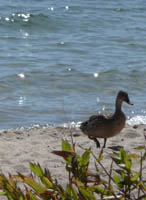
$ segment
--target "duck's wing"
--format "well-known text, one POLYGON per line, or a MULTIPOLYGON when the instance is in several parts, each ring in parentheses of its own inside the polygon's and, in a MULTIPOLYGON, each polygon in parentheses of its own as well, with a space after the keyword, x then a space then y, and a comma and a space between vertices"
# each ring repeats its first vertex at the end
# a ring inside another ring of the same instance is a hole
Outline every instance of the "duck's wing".
POLYGON ((98 124, 98 125, 106 123, 107 119, 104 115, 94 115, 90 117, 89 120, 86 121, 81 123, 81 124, 80 128, 83 132, 87 130, 88 128, 93 127, 98 124))
POLYGON ((101 121, 106 120, 108 118, 106 116, 102 115, 94 115, 90 117, 88 121, 91 122, 95 120, 100 122, 101 121))

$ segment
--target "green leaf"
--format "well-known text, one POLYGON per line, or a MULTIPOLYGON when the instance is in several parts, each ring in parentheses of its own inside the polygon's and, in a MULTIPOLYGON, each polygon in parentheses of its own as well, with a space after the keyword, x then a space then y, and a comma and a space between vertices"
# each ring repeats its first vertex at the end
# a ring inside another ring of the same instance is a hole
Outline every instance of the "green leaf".
MULTIPOLYGON (((117 187, 121 188, 125 187, 124 186, 122 182, 124 180, 120 180, 122 179, 114 173, 113 176, 113 178, 117 186, 117 187)), ((125 176, 123 171, 123 174, 121 174, 122 177, 126 177, 125 176)))
POLYGON ((118 158, 112 157, 112 159, 115 163, 119 165, 121 162, 122 161, 118 158))
POLYGON ((107 195, 109 194, 109 191, 102 187, 98 186, 89 186, 89 190, 98 194, 107 195))
POLYGON ((27 196, 29 196, 30 200, 38 200, 38 198, 33 194, 29 191, 27 191, 27 196))
POLYGON ((120 156, 122 163, 125 163, 126 155, 126 153, 122 147, 120 150, 120 156))
POLYGON ((94 163, 95 165, 96 172, 99 172, 98 166, 97 166, 96 162, 94 163))
POLYGON ((35 165, 37 164, 30 163, 30 168, 33 173, 37 176, 39 177, 43 176, 43 171, 39 164, 35 165))
POLYGON ((128 157, 131 158, 140 158, 140 155, 138 154, 129 154, 128 157))
POLYGON ((103 159, 103 153, 101 152, 97 160, 97 162, 101 162, 103 159))
POLYGON ((0 192, 0 196, 3 196, 7 194, 6 192, 0 192))
POLYGON ((143 162, 146 158, 146 152, 145 152, 141 159, 143 162))
POLYGON ((78 196, 76 192, 73 187, 74 186, 71 187, 73 200, 78 200, 78 196))
POLYGON ((12 193, 14 192, 14 188, 11 186, 12 185, 8 183, 10 182, 6 183, 8 182, 4 183, 5 185, 6 190, 7 190, 12 193))
POLYGON ((66 141, 62 139, 62 151, 72 151, 71 145, 66 141))
POLYGON ((113 178, 117 186, 119 186, 119 184, 121 181, 120 177, 118 176, 114 173, 113 176, 113 178))
POLYGON ((69 185, 67 185, 66 189, 65 193, 66 192, 67 197, 71 197, 71 186, 69 185))
POLYGON ((119 169, 114 170, 117 171, 115 172, 121 176, 119 177, 124 177, 125 175, 125 171, 122 169, 123 170, 119 169))
POLYGON ((44 194, 46 191, 46 187, 43 186, 39 184, 32 178, 28 177, 24 177, 24 182, 33 189, 36 193, 40 194, 44 194))
POLYGON ((82 160, 82 165, 86 166, 89 162, 90 156, 91 151, 90 150, 86 150, 83 154, 81 158, 82 160))
POLYGON ((49 178, 43 176, 40 178, 42 182, 46 187, 50 189, 51 188, 53 188, 53 184, 52 183, 49 179, 49 178))
POLYGON ((83 187, 84 187, 84 183, 80 181, 74 177, 73 178, 72 182, 73 180, 73 182, 78 188, 83 187))
POLYGON ((127 158, 125 162, 125 165, 127 170, 131 170, 132 164, 132 163, 131 159, 129 159, 127 158))
POLYGON ((92 194, 90 190, 88 190, 88 187, 84 188, 84 183, 76 179, 73 179, 74 184, 76 185, 80 193, 81 193, 85 200, 92 200, 90 199, 95 200, 95 198, 93 194, 92 194))
POLYGON ((71 167, 72 163, 72 158, 77 155, 73 152, 65 151, 53 151, 52 153, 57 155, 63 157, 66 162, 66 164, 70 165, 71 167))
POLYGON ((85 189, 81 187, 80 186, 79 190, 84 198, 86 200, 92 200, 90 199, 95 200, 96 200, 94 195, 93 194, 88 191, 90 190, 85 189))
POLYGON ((23 200, 25 199, 21 196, 20 195, 19 200, 23 200))
POLYGON ((131 185, 132 184, 131 179, 130 180, 128 175, 127 177, 126 173, 123 179, 124 186, 125 185, 131 185))
POLYGON ((139 179, 140 174, 138 172, 136 175, 131 178, 132 183, 133 182, 137 181, 138 177, 139 179))
POLYGON ((144 150, 146 148, 144 147, 146 146, 142 145, 135 148, 137 150, 144 150))

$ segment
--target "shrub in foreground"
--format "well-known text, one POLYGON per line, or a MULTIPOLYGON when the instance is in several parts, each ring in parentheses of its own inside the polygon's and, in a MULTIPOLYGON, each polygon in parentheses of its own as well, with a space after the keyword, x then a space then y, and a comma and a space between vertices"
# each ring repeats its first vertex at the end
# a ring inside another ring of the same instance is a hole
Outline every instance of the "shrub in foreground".
POLYGON ((75 150, 75 145, 70 145, 68 141, 62 140, 62 151, 53 151, 54 155, 60 156, 64 159, 66 164, 65 169, 68 173, 68 178, 66 187, 62 187, 57 180, 52 177, 49 169, 42 169, 40 164, 30 163, 31 176, 24 176, 23 174, 11 175, 7 178, 4 174, 0 174, 0 188, 1 192, 0 195, 6 196, 8 200, 94 200, 98 199, 133 200, 138 200, 142 199, 146 200, 146 176, 144 180, 143 171, 143 166, 146 159, 146 146, 141 146, 137 147, 137 151, 140 151, 140 153, 133 154, 127 153, 122 147, 118 153, 113 152, 111 159, 111 163, 109 171, 104 167, 103 148, 97 158, 94 154, 90 149, 84 149, 83 155, 78 155, 75 150), (93 173, 89 169, 89 162, 92 155, 95 161, 95 169, 93 173), (133 170, 133 160, 139 161, 139 170, 137 171, 133 170), (100 173, 101 170, 105 172, 106 178, 101 176, 100 173))

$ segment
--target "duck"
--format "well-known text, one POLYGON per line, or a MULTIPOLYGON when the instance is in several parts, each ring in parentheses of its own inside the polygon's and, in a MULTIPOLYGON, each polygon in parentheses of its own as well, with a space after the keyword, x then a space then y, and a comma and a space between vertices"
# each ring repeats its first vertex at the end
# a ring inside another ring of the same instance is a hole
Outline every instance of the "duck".
POLYGON ((127 92, 121 91, 119 91, 116 98, 115 105, 115 113, 114 111, 113 115, 108 116, 102 115, 94 115, 90 116, 88 120, 81 123, 80 128, 83 133, 89 137, 87 138, 94 140, 96 143, 97 148, 100 148, 100 144, 97 138, 102 138, 104 139, 104 143, 102 148, 105 148, 106 146, 107 138, 109 138, 115 136, 121 132, 121 131, 125 126, 126 121, 126 117, 123 111, 122 110, 122 103, 125 102, 130 105, 133 105, 130 101, 129 97, 127 92))

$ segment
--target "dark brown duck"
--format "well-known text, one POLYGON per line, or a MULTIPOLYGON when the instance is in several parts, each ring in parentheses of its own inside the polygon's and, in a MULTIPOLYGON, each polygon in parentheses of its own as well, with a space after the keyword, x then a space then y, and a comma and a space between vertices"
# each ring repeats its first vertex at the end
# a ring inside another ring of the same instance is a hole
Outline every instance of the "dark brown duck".
POLYGON ((126 117, 121 108, 124 101, 129 104, 132 105, 133 105, 130 101, 127 93, 123 91, 119 91, 119 92, 116 99, 115 106, 115 111, 113 115, 109 117, 107 117, 103 115, 94 115, 89 118, 89 120, 82 122, 80 128, 84 134, 88 135, 89 138, 94 140, 96 143, 98 148, 99 146, 100 148, 100 144, 97 138, 104 138, 104 143, 103 147, 105 147, 107 138, 112 137, 118 134, 124 128, 126 120, 126 117))

